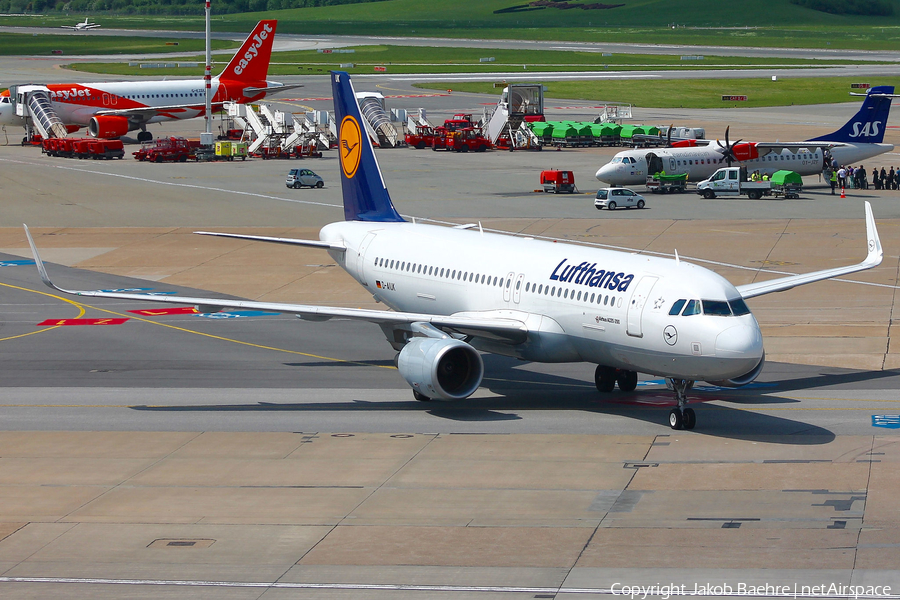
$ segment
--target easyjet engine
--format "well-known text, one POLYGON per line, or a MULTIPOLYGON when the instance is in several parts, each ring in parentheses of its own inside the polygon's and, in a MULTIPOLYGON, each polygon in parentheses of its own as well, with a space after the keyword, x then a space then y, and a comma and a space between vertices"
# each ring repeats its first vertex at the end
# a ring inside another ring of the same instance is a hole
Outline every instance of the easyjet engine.
POLYGON ((413 389, 432 399, 451 400, 458 400, 466 398, 476 391, 482 380, 484 372, 483 362, 479 353, 469 344, 450 338, 414 337, 401 350, 398 360, 398 368, 401 374, 413 389))
POLYGON ((88 129, 89 136, 107 139, 118 138, 128 133, 129 129, 129 122, 126 117, 113 115, 106 116, 102 115, 92 117, 89 122, 88 129))
POLYGON ((741 387, 754 381, 762 371, 765 361, 765 355, 763 352, 763 355, 756 367, 747 373, 738 377, 725 380, 712 381, 708 381, 710 384, 721 387, 727 387, 732 388, 741 387))

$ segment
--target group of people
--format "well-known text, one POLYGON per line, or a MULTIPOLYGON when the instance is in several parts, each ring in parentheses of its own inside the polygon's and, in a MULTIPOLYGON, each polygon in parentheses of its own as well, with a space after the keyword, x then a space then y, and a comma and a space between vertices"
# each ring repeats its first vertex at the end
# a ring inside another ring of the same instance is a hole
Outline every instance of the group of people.
POLYGON ((869 189, 870 185, 876 190, 900 190, 900 169, 896 169, 892 166, 889 170, 873 168, 871 175, 871 183, 863 165, 858 167, 834 165, 825 169, 824 175, 830 181, 832 194, 835 194, 835 188, 862 189, 869 189))
POLYGON ((831 182, 832 194, 835 194, 835 187, 845 188, 868 189, 869 185, 865 169, 862 164, 858 167, 848 166, 835 166, 830 167, 831 173, 826 173, 831 182))

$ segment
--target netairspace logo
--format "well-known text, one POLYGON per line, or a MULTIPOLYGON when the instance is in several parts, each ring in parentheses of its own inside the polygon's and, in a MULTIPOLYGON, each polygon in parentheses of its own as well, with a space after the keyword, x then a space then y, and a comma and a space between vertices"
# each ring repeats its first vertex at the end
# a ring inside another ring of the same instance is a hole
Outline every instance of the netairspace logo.
POLYGON ((793 585, 780 585, 767 583, 756 585, 741 583, 731 584, 695 583, 692 589, 686 584, 627 585, 615 582, 610 589, 612 595, 644 600, 651 596, 660 597, 664 600, 679 596, 731 596, 809 598, 873 599, 896 598, 900 596, 891 593, 891 586, 874 586, 848 585, 836 583, 824 583, 816 585, 804 585, 797 583, 793 585))

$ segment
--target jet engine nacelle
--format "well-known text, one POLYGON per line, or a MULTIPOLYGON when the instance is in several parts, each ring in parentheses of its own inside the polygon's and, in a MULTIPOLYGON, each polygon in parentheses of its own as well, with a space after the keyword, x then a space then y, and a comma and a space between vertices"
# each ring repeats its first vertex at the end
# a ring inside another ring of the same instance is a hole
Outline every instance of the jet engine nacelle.
POLYGON ((710 384, 721 387, 728 387, 732 388, 744 386, 754 381, 762 371, 765 361, 765 355, 764 353, 756 367, 747 373, 738 377, 725 380, 712 381, 708 381, 710 384))
POLYGON ((483 362, 479 353, 470 345, 461 341, 449 338, 440 338, 417 337, 411 339, 401 350, 398 360, 398 368, 401 374, 413 389, 430 398, 445 400, 458 400, 466 398, 475 392, 481 383, 484 372, 483 362))
POLYGON ((88 129, 89 136, 107 139, 118 138, 128 133, 129 129, 129 122, 126 117, 113 115, 107 116, 100 115, 92 117, 89 122, 88 129))

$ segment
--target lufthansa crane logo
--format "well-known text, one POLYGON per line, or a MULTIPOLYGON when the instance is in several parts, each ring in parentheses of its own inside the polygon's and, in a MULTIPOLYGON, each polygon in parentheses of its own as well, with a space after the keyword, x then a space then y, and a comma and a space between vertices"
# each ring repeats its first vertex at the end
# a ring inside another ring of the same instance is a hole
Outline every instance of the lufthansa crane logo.
POLYGON ((344 174, 349 180, 354 177, 359 165, 361 154, 361 132, 360 127, 355 118, 351 116, 347 116, 342 120, 339 133, 340 145, 339 149, 341 166, 344 174))

